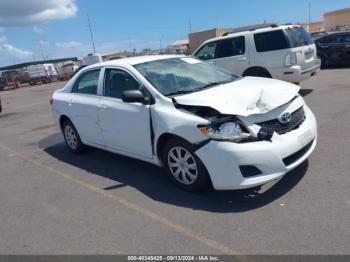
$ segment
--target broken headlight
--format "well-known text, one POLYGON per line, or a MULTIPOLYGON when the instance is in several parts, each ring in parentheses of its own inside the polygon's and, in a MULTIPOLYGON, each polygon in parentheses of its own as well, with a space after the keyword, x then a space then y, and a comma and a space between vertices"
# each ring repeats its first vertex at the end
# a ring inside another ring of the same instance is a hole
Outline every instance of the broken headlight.
POLYGON ((222 121, 217 122, 213 122, 211 125, 207 126, 199 126, 200 133, 214 140, 224 141, 239 142, 248 138, 252 136, 251 135, 250 133, 239 121, 230 119, 230 120, 222 122, 222 121))

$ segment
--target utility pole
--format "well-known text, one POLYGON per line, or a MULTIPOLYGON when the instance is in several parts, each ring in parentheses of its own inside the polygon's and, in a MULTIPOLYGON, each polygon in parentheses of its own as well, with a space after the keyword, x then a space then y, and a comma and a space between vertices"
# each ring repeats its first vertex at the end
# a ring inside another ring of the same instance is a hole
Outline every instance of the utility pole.
POLYGON ((91 38, 92 45, 93 47, 93 51, 95 55, 96 51, 94 40, 92 29, 89 15, 87 15, 89 29, 91 38))
POLYGON ((192 33, 192 24, 190 19, 189 22, 189 32, 192 33))
POLYGON ((310 31, 311 19, 311 2, 309 2, 309 17, 308 30, 310 33, 311 29, 310 31))

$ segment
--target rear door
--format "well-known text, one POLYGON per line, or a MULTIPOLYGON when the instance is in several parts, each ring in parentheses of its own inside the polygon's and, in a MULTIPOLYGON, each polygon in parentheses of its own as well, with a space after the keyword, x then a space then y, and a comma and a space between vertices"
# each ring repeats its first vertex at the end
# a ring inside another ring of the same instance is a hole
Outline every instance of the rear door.
POLYGON ((87 141, 87 142, 99 145, 103 145, 103 142, 101 130, 99 126, 98 112, 98 108, 100 104, 100 98, 97 94, 99 84, 99 80, 101 69, 95 69, 82 73, 74 85, 71 93, 67 101, 69 109, 69 113, 73 123, 74 124, 83 140, 87 141))
POLYGON ((325 54, 327 59, 327 63, 334 65, 343 65, 345 61, 345 57, 346 53, 345 48, 345 39, 343 35, 341 34, 332 34, 325 37, 320 40, 318 46, 320 53, 321 53, 325 54))
POLYGON ((215 55, 215 64, 237 75, 241 75, 248 66, 249 64, 249 57, 246 50, 245 36, 240 36, 218 41, 217 43, 215 55))
POLYGON ((343 33, 342 43, 344 44, 343 53, 344 57, 343 61, 343 65, 350 65, 350 33, 345 33, 344 35, 343 33))

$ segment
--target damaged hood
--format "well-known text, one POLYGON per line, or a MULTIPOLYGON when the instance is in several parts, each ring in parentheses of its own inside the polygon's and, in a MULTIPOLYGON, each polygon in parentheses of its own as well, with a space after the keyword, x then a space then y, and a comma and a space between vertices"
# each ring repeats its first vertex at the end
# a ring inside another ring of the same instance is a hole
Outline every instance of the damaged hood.
POLYGON ((296 85, 286 82, 278 80, 264 78, 250 77, 245 77, 230 83, 217 86, 201 91, 189 94, 174 97, 177 103, 181 105, 210 107, 218 111, 222 114, 245 116, 265 113, 271 110, 289 102, 298 94, 300 88, 296 85))

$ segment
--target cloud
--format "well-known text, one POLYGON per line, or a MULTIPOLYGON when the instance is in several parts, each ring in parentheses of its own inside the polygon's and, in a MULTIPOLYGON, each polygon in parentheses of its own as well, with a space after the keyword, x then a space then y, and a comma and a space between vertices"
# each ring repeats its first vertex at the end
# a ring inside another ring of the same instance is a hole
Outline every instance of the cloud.
POLYGON ((33 29, 34 33, 38 34, 42 34, 45 33, 45 30, 42 28, 36 25, 37 26, 33 26, 33 29))
POLYGON ((75 0, 21 0, 20 2, 11 0, 0 0, 0 26, 3 27, 39 23, 52 20, 65 19, 70 18, 75 16, 78 10, 75 0))
POLYGON ((3 35, 4 36, 0 36, 0 44, 3 44, 8 42, 7 38, 3 35))
POLYGON ((69 41, 71 42, 66 42, 60 43, 60 42, 55 44, 56 47, 66 49, 80 48, 84 46, 82 43, 74 41, 69 41))
POLYGON ((50 47, 50 43, 46 41, 40 40, 39 43, 39 47, 45 48, 49 48, 50 47))
POLYGON ((14 46, 8 42, 8 40, 5 35, 0 35, 0 54, 1 58, 7 57, 13 59, 11 58, 23 59, 31 57, 33 54, 31 51, 23 50, 14 46))

